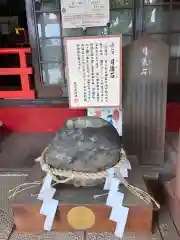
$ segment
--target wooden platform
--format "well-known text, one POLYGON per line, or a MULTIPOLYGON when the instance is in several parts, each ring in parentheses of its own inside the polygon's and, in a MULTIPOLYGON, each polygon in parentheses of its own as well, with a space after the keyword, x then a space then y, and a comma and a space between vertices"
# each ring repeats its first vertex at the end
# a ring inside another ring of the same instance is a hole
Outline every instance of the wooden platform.
MULTIPOLYGON (((30 233, 28 234, 24 232, 19 232, 16 228, 10 237, 6 238, 8 230, 8 226, 4 226, 2 221, 0 223, 0 240, 28 240, 26 239, 40 240, 71 240, 115 240, 113 233, 104 232, 98 233, 90 232, 85 235, 82 231, 75 231, 68 233, 69 232, 64 233, 54 232, 56 231, 48 232, 42 232, 37 234, 35 233, 30 233)), ((162 206, 161 210, 155 213, 153 228, 153 234, 143 233, 125 233, 123 240, 172 240, 176 240, 180 239, 176 229, 166 207, 162 206)), ((3 171, 2 175, 0 171, 0 185, 1 193, 0 204, 0 208, 9 209, 9 216, 11 216, 11 211, 9 208, 9 201, 7 203, 8 191, 14 187, 19 183, 23 183, 25 180, 24 176, 17 175, 11 174, 7 171, 7 176, 3 171), (3 193, 2 191, 3 188, 3 193)), ((36 222, 32 224, 36 224, 36 222)))
MULTIPOLYGON (((60 200, 59 210, 54 222, 53 230, 58 231, 70 231, 74 230, 68 222, 67 217, 68 212, 73 208, 77 206, 84 206, 92 210, 95 215, 95 224, 87 231, 92 232, 113 232, 116 224, 108 219, 111 209, 105 205, 105 203, 107 196, 101 197, 94 200, 93 195, 104 193, 102 186, 98 187, 84 188, 77 188, 65 185, 59 185, 54 199, 60 200)), ((35 188, 32 188, 26 191, 24 191, 16 197, 12 205, 16 227, 18 231, 29 232, 39 232, 43 231, 44 221, 45 217, 39 213, 42 202, 37 200, 37 196, 31 198, 31 194, 37 194, 40 189, 39 185, 35 188), (31 224, 35 222, 37 224, 31 224)), ((129 232, 150 233, 152 226, 152 217, 153 207, 151 203, 147 204, 124 187, 120 188, 125 194, 123 205, 130 208, 126 227, 126 231, 129 232)), ((139 167, 135 164, 132 171, 130 171, 128 181, 138 187, 146 191, 147 189, 142 177, 142 174, 139 167)), ((41 171, 38 163, 33 168, 27 180, 29 182, 42 179, 43 175, 42 171, 41 171)), ((135 158, 130 161, 136 161, 136 158, 135 158)))

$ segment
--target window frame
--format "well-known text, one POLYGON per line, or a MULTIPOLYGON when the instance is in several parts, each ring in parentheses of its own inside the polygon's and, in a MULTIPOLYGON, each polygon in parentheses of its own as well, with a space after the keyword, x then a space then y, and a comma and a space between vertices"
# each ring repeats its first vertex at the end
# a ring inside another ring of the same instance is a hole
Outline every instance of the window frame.
MULTIPOLYGON (((25 0, 26 2, 27 23, 28 25, 29 39, 32 51, 32 63, 34 70, 34 75, 36 91, 37 98, 52 99, 63 99, 68 99, 68 97, 63 97, 62 95, 64 86, 67 87, 67 83, 63 84, 48 84, 48 85, 43 83, 43 78, 42 74, 41 65, 43 63, 40 58, 40 45, 38 33, 38 28, 36 18, 36 12, 41 13, 51 13, 56 12, 60 13, 60 33, 61 33, 60 37, 63 45, 63 40, 65 36, 63 36, 63 29, 61 23, 61 16, 60 5, 58 9, 54 9, 43 11, 36 11, 35 8, 35 0, 25 0)), ((135 12, 135 4, 134 6, 135 1, 132 1, 132 6, 125 6, 118 8, 114 8, 110 10, 113 10, 118 11, 126 9, 128 9, 132 11, 132 33, 130 34, 123 34, 123 36, 131 37, 131 41, 136 38, 135 37, 135 17, 136 19, 135 12)), ((64 68, 65 69, 65 59, 63 59, 64 68)), ((86 29, 83 34, 86 35, 86 29)), ((64 71, 64 80, 65 78, 65 70, 64 71)), ((65 56, 64 53, 63 51, 63 56, 65 56)), ((62 50, 64 50, 63 47, 62 50)))
MULTIPOLYGON (((36 19, 36 12, 40 13, 44 13, 49 12, 49 13, 54 12, 59 12, 61 8, 48 11, 36 11, 35 8, 35 1, 33 0, 26 0, 26 8, 27 20, 29 36, 29 39, 32 51, 32 63, 34 70, 34 76, 36 91, 37 98, 41 98, 54 99, 62 98, 62 88, 65 86, 61 84, 48 84, 48 85, 43 83, 43 78, 42 73, 41 64, 46 63, 48 62, 44 61, 41 61, 40 56, 40 44, 38 32, 38 27, 36 19)), ((62 28, 61 27, 60 30, 60 34, 62 30, 62 28)), ((43 38, 41 39, 45 39, 47 38, 43 38)))

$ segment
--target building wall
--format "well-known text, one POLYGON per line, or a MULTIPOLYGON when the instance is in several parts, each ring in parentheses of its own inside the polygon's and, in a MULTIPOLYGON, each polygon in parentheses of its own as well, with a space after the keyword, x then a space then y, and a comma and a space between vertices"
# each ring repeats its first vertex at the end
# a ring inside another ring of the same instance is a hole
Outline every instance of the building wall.
MULTIPOLYGON (((56 132, 60 128, 61 128, 65 120, 72 117, 77 117, 86 115, 86 111, 84 109, 76 110, 69 109, 67 105, 49 105, 39 106, 35 105, 27 106, 14 106, 11 105, 7 106, 0 106, 0 120, 4 122, 5 126, 11 131, 18 132, 56 132)), ((180 127, 180 104, 175 103, 171 103, 167 105, 166 129, 166 131, 179 131, 180 127)))
POLYGON ((36 104, 37 105, 25 106, 10 106, 12 105, 5 106, 1 106, 0 109, 0 119, 9 130, 15 132, 55 132, 62 127, 65 120, 72 117, 76 117, 83 116, 85 115, 85 111, 84 109, 80 110, 73 110, 68 108, 68 105, 45 105, 41 106, 36 104))

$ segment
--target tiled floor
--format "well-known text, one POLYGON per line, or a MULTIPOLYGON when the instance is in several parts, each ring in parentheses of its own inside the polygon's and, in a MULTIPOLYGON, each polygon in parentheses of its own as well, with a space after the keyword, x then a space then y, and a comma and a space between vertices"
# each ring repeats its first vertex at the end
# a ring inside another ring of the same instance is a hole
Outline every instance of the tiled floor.
POLYGON ((3 169, 9 169, 9 171, 12 171, 12 169, 20 169, 31 168, 34 163, 34 160, 41 155, 42 152, 45 148, 50 142, 52 137, 53 137, 54 133, 11 133, 1 142, 0 149, 0 168, 3 169))

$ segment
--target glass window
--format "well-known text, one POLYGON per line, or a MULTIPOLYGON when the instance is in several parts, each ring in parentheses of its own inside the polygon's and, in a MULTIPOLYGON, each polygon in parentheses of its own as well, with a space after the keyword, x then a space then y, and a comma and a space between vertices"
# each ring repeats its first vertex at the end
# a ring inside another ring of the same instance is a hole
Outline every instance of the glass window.
POLYGON ((169 76, 168 79, 169 83, 175 83, 180 82, 180 34, 172 34, 170 37, 170 51, 169 68, 169 73, 168 71, 169 76))
POLYGON ((170 38, 171 39, 170 42, 171 42, 170 49, 170 56, 175 57, 179 57, 180 59, 180 34, 172 34, 170 38))
POLYGON ((132 41, 132 37, 130 36, 122 36, 122 45, 124 46, 130 44, 132 41))
POLYGON ((148 35, 157 40, 163 41, 161 42, 167 43, 167 38, 169 37, 165 34, 150 34, 148 35))
POLYGON ((171 30, 176 31, 180 31, 180 5, 176 5, 175 6, 174 5, 172 9, 172 13, 171 16, 172 14, 171 26, 171 30))
POLYGON ((40 39, 40 53, 41 61, 47 62, 48 61, 62 61, 62 50, 61 39, 40 39))
POLYGON ((46 64, 41 64, 43 75, 43 80, 44 84, 64 84, 65 79, 64 78, 64 74, 63 65, 59 63, 44 63, 46 64))
POLYGON ((163 7, 165 6, 161 7, 145 7, 144 10, 144 30, 148 32, 168 32, 169 24, 169 6, 167 7, 168 6, 163 7))
POLYGON ((36 0, 35 3, 35 10, 38 11, 45 11, 43 12, 51 10, 56 9, 59 7, 59 1, 57 0, 36 0))
POLYGON ((161 5, 165 4, 170 3, 170 0, 144 0, 144 4, 150 5, 157 4, 161 5))
POLYGON ((170 58, 169 61, 169 73, 168 71, 169 76, 168 78, 168 82, 173 83, 173 82, 177 82, 177 79, 179 79, 178 82, 180 82, 180 58, 170 58))
POLYGON ((68 87, 69 86, 66 85, 62 86, 62 97, 68 97, 68 87))
POLYGON ((60 17, 58 13, 36 13, 38 27, 38 31, 39 37, 60 37, 60 17))
POLYGON ((107 35, 108 33, 108 27, 94 27, 90 28, 87 28, 86 33, 87 36, 96 36, 107 35))
POLYGON ((126 8, 131 8, 133 5, 133 0, 110 0, 110 7, 111 9, 126 8))
POLYGON ((132 21, 133 19, 132 14, 132 10, 121 10, 117 11, 117 10, 115 11, 111 11, 110 16, 110 31, 109 29, 110 34, 116 34, 120 33, 125 34, 131 34, 132 32, 132 21))
POLYGON ((66 69, 66 65, 63 46, 64 46, 64 37, 93 36, 98 36, 112 34, 123 34, 123 45, 130 44, 132 40, 133 20, 133 0, 110 0, 110 22, 107 26, 103 27, 91 27, 84 30, 81 28, 63 29, 61 22, 60 0, 35 0, 36 19, 38 31, 38 47, 40 51, 40 67, 42 71, 42 87, 52 86, 48 91, 54 91, 51 89, 57 89, 57 84, 61 84, 62 88, 63 97, 68 97, 67 78, 66 69))
POLYGON ((84 32, 82 28, 73 28, 71 29, 62 29, 63 35, 65 37, 70 37, 83 36, 84 34, 84 32))
POLYGON ((129 9, 120 9, 118 10, 112 10, 110 13, 110 22, 109 26, 103 27, 97 27, 87 28, 86 31, 86 35, 89 36, 98 36, 110 34, 120 34, 118 33, 127 34, 132 34, 132 25, 133 15, 133 11, 129 9))

